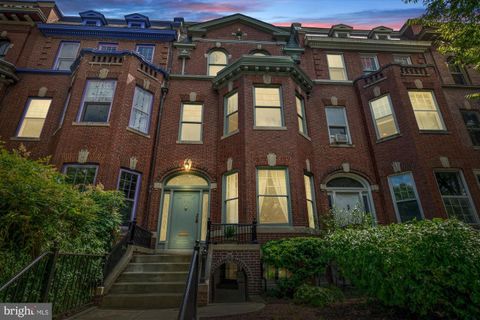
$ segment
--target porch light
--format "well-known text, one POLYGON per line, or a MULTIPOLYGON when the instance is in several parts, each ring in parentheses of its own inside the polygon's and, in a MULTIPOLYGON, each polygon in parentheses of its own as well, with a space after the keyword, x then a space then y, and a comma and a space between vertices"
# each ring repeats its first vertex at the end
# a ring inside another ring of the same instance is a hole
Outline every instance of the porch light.
POLYGON ((188 171, 186 172, 190 171, 190 170, 192 166, 192 160, 190 159, 185 159, 183 164, 185 171, 188 171))

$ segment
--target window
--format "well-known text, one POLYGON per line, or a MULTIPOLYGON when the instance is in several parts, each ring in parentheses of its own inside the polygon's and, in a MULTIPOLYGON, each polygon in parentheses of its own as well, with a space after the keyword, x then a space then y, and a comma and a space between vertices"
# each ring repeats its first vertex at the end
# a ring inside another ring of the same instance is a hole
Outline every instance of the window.
POLYGON ((287 169, 257 169, 257 189, 258 219, 260 224, 289 224, 289 196, 287 184, 287 169))
POLYGON ((71 91, 69 91, 61 114, 59 123, 58 128, 62 128, 61 127, 63 124, 64 120, 67 110, 70 101, 71 95, 71 91))
POLYGON ((100 20, 84 20, 83 24, 90 26, 101 26, 102 24, 100 20))
POLYGON ((473 205, 471 201, 470 196, 466 187, 463 177, 459 171, 437 171, 435 175, 440 192, 447 214, 451 218, 456 218, 467 223, 476 223, 477 219, 475 215, 473 205))
POLYGON ((135 216, 136 204, 138 194, 140 186, 141 176, 139 174, 128 170, 120 169, 120 175, 118 185, 118 190, 123 193, 125 197, 125 201, 126 205, 121 211, 122 222, 124 225, 133 220, 135 216))
POLYGON ((133 28, 145 28, 145 22, 128 22, 128 27, 133 28))
POLYGON ((6 40, 0 40, 0 58, 4 58, 7 52, 10 48, 11 44, 10 41, 6 40))
POLYGON ((223 51, 215 50, 217 51, 213 51, 208 54, 208 75, 211 76, 216 76, 227 64, 227 56, 223 51))
POLYGON ((119 44, 113 43, 99 43, 98 49, 102 51, 113 52, 117 51, 118 45, 119 44))
POLYGON ((329 207, 333 210, 335 220, 340 225, 346 225, 357 222, 358 217, 352 216, 352 213, 356 210, 358 210, 371 213, 374 218, 370 189, 367 182, 355 175, 342 176, 344 175, 334 177, 326 183, 326 187, 328 198, 329 207))
POLYGON ((280 89, 279 87, 274 88, 260 87, 255 87, 254 90, 255 118, 255 126, 260 127, 283 127, 282 111, 280 89))
POLYGON ((480 146, 480 113, 477 111, 461 111, 462 115, 473 145, 476 146, 480 146))
POLYGON ((59 50, 56 59, 54 67, 55 70, 70 70, 71 66, 75 60, 81 43, 75 42, 61 42, 59 50))
POLYGON ((394 55, 394 63, 397 63, 403 65, 412 65, 412 63, 411 59, 409 55, 394 55))
POLYGON ((343 56, 342 54, 327 54, 327 60, 330 78, 330 80, 347 80, 347 76, 344 63, 343 56))
POLYGON ((375 37, 377 40, 389 40, 390 38, 391 37, 387 34, 376 34, 375 37))
POLYGON ((191 142, 201 142, 202 138, 202 112, 203 106, 199 104, 183 104, 182 107, 181 119, 180 130, 180 141, 191 142))
POLYGON ((270 53, 264 50, 254 50, 250 52, 250 55, 257 56, 269 56, 270 54, 270 53))
POLYGON ((315 220, 316 214, 316 209, 314 197, 314 186, 313 177, 306 175, 304 175, 304 181, 306 196, 307 214, 308 220, 308 224, 310 228, 315 228, 316 224, 315 220))
POLYGON ((150 122, 151 111, 153 100, 153 95, 149 92, 140 88, 141 87, 135 87, 135 92, 133 100, 132 112, 130 118, 129 127, 136 130, 146 134, 148 133, 150 122))
POLYGON ((388 177, 391 194, 398 220, 401 222, 409 221, 414 219, 421 220, 423 217, 422 211, 418 199, 418 195, 413 177, 411 173, 403 173, 401 174, 395 175, 388 177))
POLYGON ((335 37, 340 38, 348 38, 350 37, 350 33, 348 32, 336 32, 334 33, 335 37))
POLYGON ((224 176, 224 223, 238 223, 238 173, 232 173, 224 176))
POLYGON ((18 137, 31 138, 38 138, 40 137, 51 102, 51 99, 29 98, 27 104, 24 115, 19 127, 17 135, 18 137))
POLYGON ((344 107, 326 107, 325 109, 326 111, 327 121, 330 143, 343 144, 350 144, 351 142, 348 124, 346 116, 346 111, 344 107))
POLYGON ((469 84, 468 80, 467 75, 464 68, 461 66, 452 62, 448 62, 448 67, 455 84, 461 85, 465 85, 469 84))
POLYGON ((75 185, 80 191, 84 191, 88 185, 94 185, 95 183, 97 172, 97 166, 93 165, 66 165, 64 168, 64 173, 66 176, 66 182, 75 185))
POLYGON ((224 132, 224 136, 238 131, 238 93, 233 93, 225 98, 225 107, 224 132))
POLYGON ((372 100, 369 102, 376 131, 378 139, 382 139, 399 133, 395 117, 394 117, 392 104, 389 95, 385 95, 385 96, 372 100))
POLYGON ((136 52, 143 57, 144 57, 145 60, 149 62, 153 62, 154 46, 152 45, 138 45, 136 48, 136 52))
POLYGON ((79 122, 89 122, 104 123, 108 122, 111 105, 112 103, 116 85, 116 81, 112 80, 88 80, 85 88, 82 106, 79 117, 79 122))
POLYGON ((408 93, 412 107, 414 111, 417 124, 420 130, 432 130, 436 131, 441 130, 445 130, 445 127, 438 106, 434 97, 433 93, 429 91, 409 91, 408 93))
POLYGON ((298 96, 296 96, 296 105, 298 124, 299 128, 299 132, 307 136, 308 135, 306 117, 305 110, 304 99, 298 96))
POLYGON ((380 68, 379 67, 378 61, 376 55, 363 55, 360 57, 363 69, 363 72, 366 74, 376 71, 380 68))

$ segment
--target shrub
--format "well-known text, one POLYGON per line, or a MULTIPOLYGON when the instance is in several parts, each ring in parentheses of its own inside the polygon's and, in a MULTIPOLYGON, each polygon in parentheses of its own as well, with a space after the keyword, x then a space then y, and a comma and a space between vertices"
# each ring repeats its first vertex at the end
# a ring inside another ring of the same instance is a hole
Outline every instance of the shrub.
POLYGON ((298 288, 295 292, 294 297, 294 302, 297 304, 301 304, 308 305, 316 307, 324 307, 329 305, 335 302, 343 300, 343 294, 339 288, 335 287, 320 287, 304 284, 298 288))

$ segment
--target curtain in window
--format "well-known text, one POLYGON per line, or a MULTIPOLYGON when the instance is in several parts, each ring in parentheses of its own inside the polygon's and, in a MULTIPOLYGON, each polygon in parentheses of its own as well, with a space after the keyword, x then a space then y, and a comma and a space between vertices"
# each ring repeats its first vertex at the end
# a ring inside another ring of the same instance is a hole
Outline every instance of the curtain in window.
POLYGON ((86 95, 85 101, 92 102, 111 102, 113 98, 115 87, 115 81, 89 81, 88 84, 88 89, 86 95))
POLYGON ((286 170, 258 170, 259 206, 259 217, 260 223, 288 223, 288 197, 286 179, 286 170))

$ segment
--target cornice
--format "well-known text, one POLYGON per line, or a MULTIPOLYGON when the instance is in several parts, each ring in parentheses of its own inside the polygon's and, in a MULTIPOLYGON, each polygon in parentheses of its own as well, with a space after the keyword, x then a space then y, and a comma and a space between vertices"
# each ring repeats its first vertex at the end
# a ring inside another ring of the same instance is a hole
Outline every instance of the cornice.
POLYGON ((213 84, 214 88, 219 88, 228 83, 228 81, 238 78, 242 74, 260 74, 287 75, 291 77, 308 93, 313 89, 313 82, 308 76, 294 61, 290 56, 259 56, 245 55, 219 72, 213 80, 213 84))
POLYGON ((176 40, 176 30, 170 30, 145 29, 122 27, 101 27, 81 25, 55 24, 47 23, 49 24, 39 23, 38 26, 39 30, 46 36, 60 36, 83 37, 108 38, 125 39, 155 40, 167 42, 176 40))
POLYGON ((2 59, 0 59, 0 82, 14 83, 18 81, 19 79, 16 75, 16 70, 14 65, 9 62, 2 59))
POLYGON ((305 35, 305 45, 313 48, 332 49, 355 50, 381 51, 419 53, 424 52, 431 47, 431 42, 429 41, 394 40, 380 40, 368 39, 346 38, 334 38, 311 35, 305 35))

